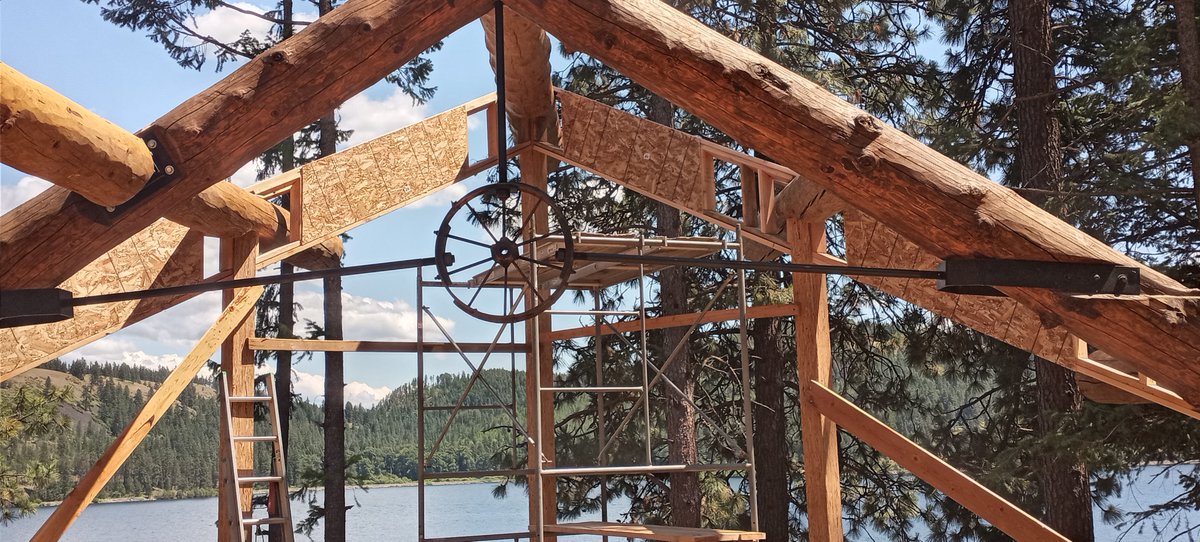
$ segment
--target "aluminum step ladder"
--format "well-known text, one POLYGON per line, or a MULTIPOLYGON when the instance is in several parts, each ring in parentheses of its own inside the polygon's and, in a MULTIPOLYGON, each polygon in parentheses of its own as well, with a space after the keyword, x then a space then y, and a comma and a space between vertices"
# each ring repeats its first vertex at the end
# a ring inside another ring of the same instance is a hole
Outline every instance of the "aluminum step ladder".
POLYGON ((221 490, 226 497, 229 517, 238 517, 242 528, 234 529, 230 540, 234 542, 244 542, 251 540, 253 532, 256 528, 279 525, 284 542, 294 542, 294 533, 283 453, 283 445, 273 375, 266 375, 266 395, 242 396, 231 396, 226 373, 222 373, 220 377, 221 407, 222 468, 224 472, 224 484, 221 490), (270 435, 237 435, 232 428, 232 405, 236 403, 265 404, 269 410, 270 435), (236 447, 238 443, 257 443, 270 442, 272 446, 272 473, 265 475, 254 474, 242 475, 237 462, 236 447), (242 488, 265 484, 268 488, 267 501, 267 517, 253 517, 253 511, 243 514, 242 488))

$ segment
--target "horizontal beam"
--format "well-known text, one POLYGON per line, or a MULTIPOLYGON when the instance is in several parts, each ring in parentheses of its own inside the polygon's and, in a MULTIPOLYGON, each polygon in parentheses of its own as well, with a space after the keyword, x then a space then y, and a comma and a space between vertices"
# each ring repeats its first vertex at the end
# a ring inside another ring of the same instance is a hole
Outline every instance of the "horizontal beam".
POLYGON ((1067 538, 1056 532, 1029 514, 897 432, 836 393, 814 381, 807 381, 802 386, 802 401, 806 401, 845 430, 890 458, 898 464, 1019 542, 1069 542, 1067 538))
MULTIPOLYGON (((688 326, 696 323, 696 314, 680 314, 644 319, 646 330, 688 326)), ((795 304, 773 304, 748 307, 747 314, 749 318, 769 318, 795 315, 795 304)), ((551 331, 550 336, 551 340, 566 340, 597 335, 595 325, 551 331)), ((603 325, 600 331, 602 335, 617 333, 637 332, 641 330, 642 320, 632 320, 603 325)), ((739 309, 712 310, 704 314, 699 323, 704 324, 738 319, 740 315, 739 309)))
POLYGON ((529 346, 521 343, 457 343, 425 342, 420 349, 416 341, 372 341, 252 338, 248 341, 250 349, 259 351, 270 350, 330 352, 414 353, 420 351, 428 353, 452 353, 457 352, 455 345, 466 353, 484 353, 490 351, 497 353, 529 353, 529 346))
POLYGON ((92 203, 103 206, 117 206, 130 199, 143 188, 155 172, 154 158, 145 141, 4 63, 0 63, 0 159, 7 165, 55 184, 64 190, 76 192, 92 203))
POLYGON ((0 289, 54 287, 137 232, 143 230, 169 210, 230 175, 254 157, 372 85, 397 68, 428 49, 451 32, 480 17, 493 6, 488 0, 460 0, 450 3, 443 0, 350 0, 288 39, 270 48, 209 88, 149 124, 176 163, 180 173, 165 186, 141 198, 120 213, 111 214, 62 187, 53 187, 0 218, 0 289))

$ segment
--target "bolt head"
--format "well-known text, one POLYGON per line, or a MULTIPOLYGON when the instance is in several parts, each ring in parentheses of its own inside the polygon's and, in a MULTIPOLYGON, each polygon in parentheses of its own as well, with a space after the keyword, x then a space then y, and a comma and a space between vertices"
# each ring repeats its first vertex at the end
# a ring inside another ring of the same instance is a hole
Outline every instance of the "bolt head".
POLYGON ((152 139, 146 141, 146 144, 148 148, 152 150, 157 148, 158 144, 156 140, 152 139))
POLYGON ((164 167, 164 171, 166 175, 172 175, 175 173, 175 169, 173 165, 168 165, 164 167))

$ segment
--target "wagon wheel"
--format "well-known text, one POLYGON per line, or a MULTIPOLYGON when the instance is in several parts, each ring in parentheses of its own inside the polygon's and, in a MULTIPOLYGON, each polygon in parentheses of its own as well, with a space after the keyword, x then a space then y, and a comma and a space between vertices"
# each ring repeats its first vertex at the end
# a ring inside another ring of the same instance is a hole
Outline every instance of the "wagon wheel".
POLYGON ((489 322, 510 323, 527 320, 550 308, 568 287, 568 278, 573 272, 573 244, 570 226, 561 210, 544 191, 525 184, 504 182, 484 186, 472 191, 454 203, 437 231, 436 248, 438 277, 457 306, 470 315, 489 322), (501 304, 502 311, 484 311, 479 306, 496 303, 494 299, 479 296, 489 283, 499 279, 510 286, 523 288, 527 299, 522 308, 501 304), (562 240, 562 257, 550 253, 540 258, 532 247, 550 240, 562 240), (548 216, 548 231, 538 231, 533 217, 544 211, 548 216), (536 275, 537 270, 553 269, 552 276, 536 275), (446 258, 452 252, 456 258, 446 258), (455 266, 455 260, 465 263, 455 266), (523 206, 530 212, 522 213, 523 206))

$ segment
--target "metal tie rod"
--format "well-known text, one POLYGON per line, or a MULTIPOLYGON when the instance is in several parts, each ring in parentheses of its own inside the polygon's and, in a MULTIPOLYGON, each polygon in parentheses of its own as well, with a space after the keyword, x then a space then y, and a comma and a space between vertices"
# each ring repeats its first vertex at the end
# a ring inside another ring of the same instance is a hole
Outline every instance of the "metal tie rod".
MULTIPOLYGON (((899 269, 813 264, 804 264, 768 262, 754 262, 739 260, 718 260, 698 258, 589 252, 575 252, 573 258, 579 260, 648 265, 662 265, 673 266, 682 265, 718 269, 769 271, 800 273, 824 273, 848 275, 890 277, 940 280, 945 278, 945 271, 929 270, 899 269)), ((565 257, 565 250, 560 248, 555 257, 560 260, 565 257)))

